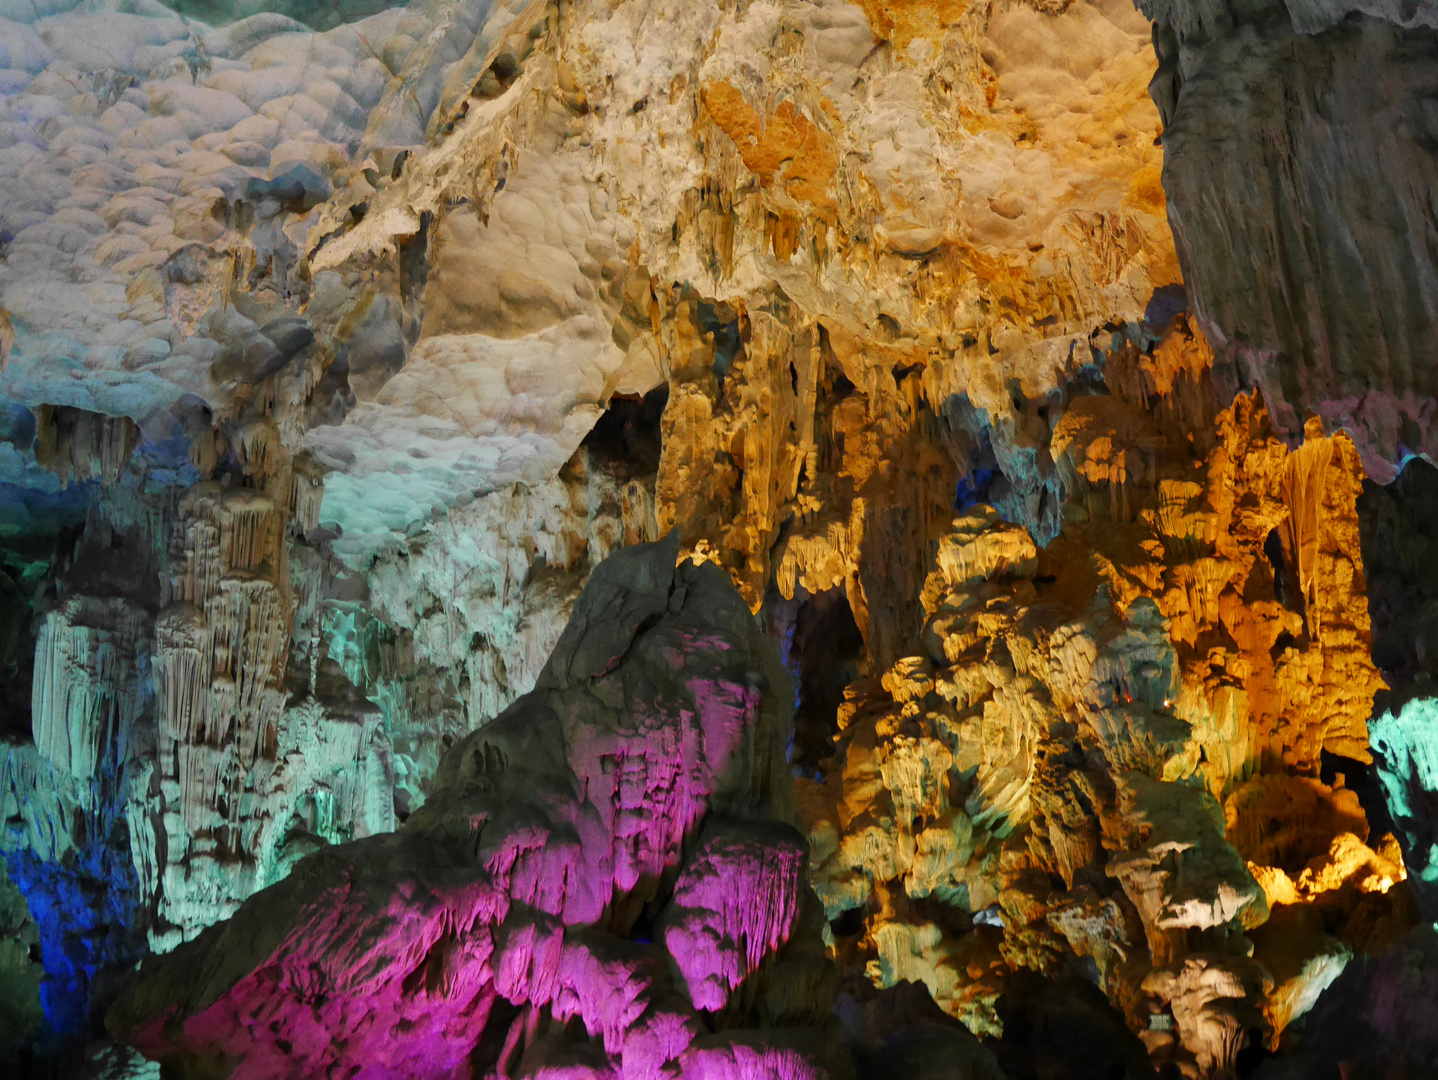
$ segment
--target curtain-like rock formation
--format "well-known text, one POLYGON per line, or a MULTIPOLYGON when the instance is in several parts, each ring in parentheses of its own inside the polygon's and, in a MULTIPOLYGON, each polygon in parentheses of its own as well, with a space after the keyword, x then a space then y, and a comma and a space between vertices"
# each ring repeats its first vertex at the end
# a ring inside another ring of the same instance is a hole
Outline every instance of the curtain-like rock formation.
POLYGON ((341 1068, 359 1075, 451 1076, 464 1063, 508 1075, 513 1062, 542 1058, 541 1076, 566 1054, 590 1053, 627 1076, 660 1076, 671 1062, 685 1075, 830 1075, 819 1026, 828 1012, 826 958, 801 942, 819 926, 804 916, 804 844, 791 827, 745 823, 792 814, 783 753, 790 711, 788 679, 722 571, 676 561, 677 541, 619 552, 595 571, 534 691, 445 755, 433 796, 400 832, 331 849, 307 860, 285 881, 251 898, 228 923, 148 965, 109 1019, 113 1029, 155 1058, 222 1063, 232 1075, 311 1074, 341 1068), (744 1030, 756 1021, 792 1029, 779 1037, 744 1030), (723 1017, 716 1034, 704 1037, 699 1014, 723 1017), (647 915, 661 931, 651 945, 637 928, 647 915))
POLYGON ((47 1072, 126 1076, 126 1054, 99 1025, 141 955, 151 953, 115 1020, 176 1074, 618 1076, 1244 1076, 1265 1069, 1430 1069, 1427 1036, 1397 1037, 1425 1001, 1435 842, 1430 533, 1433 264, 1432 12, 1383 0, 1234 5, 1202 0, 581 0, 0 1, 0 850, 0 996, 16 1019, 0 1043, 47 1072))
POLYGON ((1312 1, 1246 5, 1153 1, 1139 4, 1155 22, 1154 41, 1160 64, 1152 88, 1164 122, 1164 181, 1178 254, 1203 327, 1242 382, 1263 388, 1280 430, 1296 436, 1309 409, 1355 438, 1370 476, 1386 483, 1411 455, 1432 455, 1432 312, 1438 292, 1438 237, 1426 192, 1438 176, 1431 77, 1438 23, 1423 6, 1312 1))

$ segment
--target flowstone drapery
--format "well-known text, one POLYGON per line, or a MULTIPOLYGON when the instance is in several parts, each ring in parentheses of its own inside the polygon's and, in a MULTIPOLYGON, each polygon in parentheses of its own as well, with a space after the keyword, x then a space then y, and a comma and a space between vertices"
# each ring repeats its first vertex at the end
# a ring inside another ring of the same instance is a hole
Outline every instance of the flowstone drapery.
POLYGON ((1421 1020, 1430 981, 1438 612, 1432 374, 1435 16, 1422 5, 1340 0, 573 0, 0 0, 0 1052, 26 1075, 154 1075, 206 1075, 748 1076, 1231 1077, 1434 1072, 1438 1056, 1421 1020))

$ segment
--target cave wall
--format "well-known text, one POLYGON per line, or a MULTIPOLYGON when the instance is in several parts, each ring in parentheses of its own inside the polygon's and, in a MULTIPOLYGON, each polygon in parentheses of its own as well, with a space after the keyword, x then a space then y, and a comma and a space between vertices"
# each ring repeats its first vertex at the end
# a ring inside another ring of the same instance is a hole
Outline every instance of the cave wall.
POLYGON ((1248 1076, 1259 1059, 1362 1058, 1365 1029, 1309 1037, 1311 1009, 1384 994, 1435 907, 1426 559, 1432 270, 1429 12, 1397 5, 1062 2, 431 0, 393 4, 24 2, 0 5, 0 547, 4 969, 16 1053, 121 1076, 132 1046, 183 1074, 300 1075, 355 1067, 410 1074, 876 1076, 965 1062, 973 1076, 1079 1075, 1080 1060, 1121 1075, 1248 1076), (688 807, 650 797, 687 714, 645 680, 678 678, 699 709, 705 637, 592 672, 606 720, 557 672, 589 623, 656 649, 677 622, 717 616, 763 676, 764 719, 724 720, 769 756, 699 783, 688 807), (641 820, 664 835, 642 872, 574 854, 617 768, 627 795, 601 846, 624 847, 641 820), (629 579, 679 564, 648 625, 630 619, 629 579), (544 739, 594 740, 593 724, 626 732, 601 769, 544 739), (723 794, 745 778, 775 788, 757 803, 723 794), (746 884, 726 901, 705 883, 733 872, 746 884))
POLYGON ((1296 433, 1310 410, 1355 437, 1370 477, 1387 484, 1412 456, 1431 456, 1433 298, 1435 285, 1435 231, 1430 192, 1438 162, 1433 123, 1435 23, 1423 6, 1344 4, 1153 4, 1142 5, 1155 22, 1154 43, 1160 60, 1153 91, 1164 120, 1164 178, 1178 255, 1204 329, 1244 384, 1262 388, 1285 432, 1296 433))

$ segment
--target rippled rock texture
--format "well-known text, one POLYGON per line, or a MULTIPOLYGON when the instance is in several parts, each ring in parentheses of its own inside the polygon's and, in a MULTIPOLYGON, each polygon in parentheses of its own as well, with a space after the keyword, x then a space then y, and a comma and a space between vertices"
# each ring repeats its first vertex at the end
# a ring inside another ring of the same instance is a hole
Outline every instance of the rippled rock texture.
POLYGON ((629 1077, 1271 1077, 1432 1067, 1421 1014, 1438 877, 1431 526, 1432 15, 1423 5, 1092 0, 623 0, 326 0, 17 0, 0 3, 0 555, 0 1050, 36 1075, 289 1075, 629 1077))

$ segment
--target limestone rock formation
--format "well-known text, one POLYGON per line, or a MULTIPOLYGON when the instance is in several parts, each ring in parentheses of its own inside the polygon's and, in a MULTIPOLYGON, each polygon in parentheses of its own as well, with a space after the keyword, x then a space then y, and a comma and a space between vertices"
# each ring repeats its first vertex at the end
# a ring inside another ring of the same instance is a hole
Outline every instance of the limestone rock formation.
POLYGON ((787 675, 723 572, 676 561, 677 540, 620 551, 595 571, 534 691, 445 755, 433 796, 401 831, 329 849, 305 859, 285 881, 253 896, 227 923, 143 967, 137 982, 111 1013, 111 1029, 155 1059, 223 1063, 231 1075, 317 1074, 334 1068, 416 1076, 449 1076, 465 1062, 507 1075, 512 1062, 542 1059, 541 1076, 565 1055, 586 1054, 627 1076, 660 1076, 671 1062, 686 1076, 746 1075, 830 1076, 817 1027, 828 1012, 824 956, 795 950, 819 925, 804 916, 806 847, 784 819, 792 813, 783 756, 789 711, 787 675), (793 1030, 779 1040, 745 1030, 756 1021, 793 1030), (718 1024, 707 1038, 701 1015, 718 1024))
POLYGON ((816 885, 832 918, 863 913, 858 947, 877 981, 923 980, 941 1006, 980 1032, 999 1034, 997 1003, 1007 966, 1054 971, 1067 955, 1090 963, 1103 988, 1139 1029, 1176 1033, 1178 1051, 1204 1075, 1230 1068, 1253 1027, 1279 1034, 1339 972, 1351 949, 1323 932, 1297 937, 1311 953, 1256 952, 1248 933, 1291 905, 1328 902, 1344 886, 1375 900, 1343 900, 1349 942, 1369 941, 1363 919, 1412 917, 1388 912, 1388 893, 1404 870, 1366 847, 1367 819, 1352 791, 1319 780, 1323 754, 1366 755, 1364 721, 1380 681, 1367 653, 1369 627, 1358 576, 1357 456, 1348 440, 1310 428, 1308 443, 1292 452, 1271 436, 1262 403, 1247 396, 1216 412, 1207 350, 1181 319, 1148 356, 1127 343, 1106 358, 1107 395, 1076 398, 1053 428, 1052 454, 1071 485, 1064 532, 1042 552, 1027 531, 981 506, 953 522, 924 590, 923 652, 848 690, 825 783, 801 782, 817 867, 816 885), (1175 422, 1185 404, 1210 425, 1199 436, 1175 422))
POLYGON ((753 1076, 1220 1077, 1431 1068, 1423 1024, 1435 873, 1433 454, 1433 11, 1387 0, 855 0, 0 0, 0 1008, 0 1048, 28 1075, 154 1076, 101 1023, 109 1007, 126 1036, 177 1075, 753 1076))

